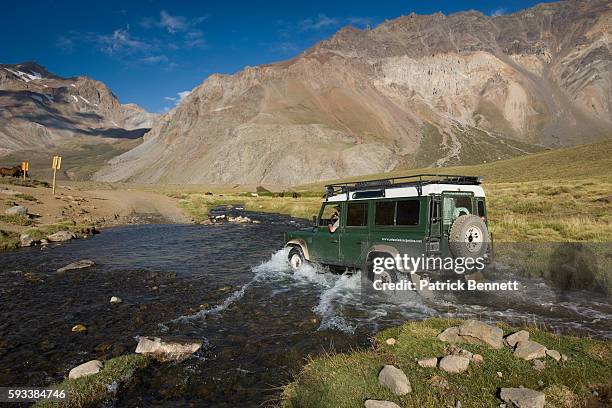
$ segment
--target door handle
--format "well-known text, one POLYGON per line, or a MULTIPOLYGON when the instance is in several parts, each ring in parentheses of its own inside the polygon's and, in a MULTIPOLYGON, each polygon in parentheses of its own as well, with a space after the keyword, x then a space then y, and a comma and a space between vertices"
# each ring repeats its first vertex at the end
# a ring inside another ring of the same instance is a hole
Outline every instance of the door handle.
POLYGON ((364 242, 361 241, 357 241, 356 244, 358 245, 360 245, 364 242))
POLYGON ((331 243, 338 243, 338 240, 330 240, 331 243))

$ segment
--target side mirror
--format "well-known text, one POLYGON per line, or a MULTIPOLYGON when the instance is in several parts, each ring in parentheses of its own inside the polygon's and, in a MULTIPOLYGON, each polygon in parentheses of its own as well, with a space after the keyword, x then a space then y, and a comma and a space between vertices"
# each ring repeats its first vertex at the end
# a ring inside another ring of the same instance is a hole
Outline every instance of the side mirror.
POLYGON ((318 216, 314 215, 312 217, 312 223, 313 227, 317 227, 318 223, 317 221, 317 217, 318 216))

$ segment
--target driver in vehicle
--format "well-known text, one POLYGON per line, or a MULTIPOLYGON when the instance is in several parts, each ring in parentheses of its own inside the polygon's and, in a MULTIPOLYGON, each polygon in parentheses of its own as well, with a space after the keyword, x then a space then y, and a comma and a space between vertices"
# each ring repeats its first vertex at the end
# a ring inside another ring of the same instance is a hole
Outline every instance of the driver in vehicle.
POLYGON ((328 224, 328 228, 330 233, 334 233, 337 229, 339 227, 340 217, 340 206, 336 206, 334 212, 330 218, 330 223, 328 224))

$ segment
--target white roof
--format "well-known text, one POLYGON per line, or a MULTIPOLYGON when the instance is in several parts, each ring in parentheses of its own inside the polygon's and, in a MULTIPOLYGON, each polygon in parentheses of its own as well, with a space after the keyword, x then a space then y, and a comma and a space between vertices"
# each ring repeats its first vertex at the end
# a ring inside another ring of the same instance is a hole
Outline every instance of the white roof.
MULTIPOLYGON (((441 184, 428 184, 423 186, 422 187, 421 196, 427 196, 431 194, 440 194, 443 192, 472 192, 475 197, 486 197, 482 187, 478 185, 441 184)), ((419 196, 416 186, 408 186, 406 187, 395 187, 385 188, 385 194, 384 198, 394 198, 415 197, 419 196)), ((347 201, 347 193, 342 193, 328 198, 327 202, 336 202, 347 201)), ((361 198, 355 200, 358 200, 378 199, 382 197, 374 197, 370 198, 361 198)), ((381 189, 373 188, 372 191, 377 191, 381 189)), ((350 202, 354 200, 352 197, 349 197, 350 202)), ((367 190, 358 190, 362 192, 367 190)))

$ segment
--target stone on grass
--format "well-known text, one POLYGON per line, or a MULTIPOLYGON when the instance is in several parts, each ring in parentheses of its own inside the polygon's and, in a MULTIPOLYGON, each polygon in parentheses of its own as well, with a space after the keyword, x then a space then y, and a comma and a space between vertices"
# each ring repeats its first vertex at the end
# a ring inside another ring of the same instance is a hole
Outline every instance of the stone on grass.
POLYGON ((425 368, 435 368, 437 365, 437 358, 435 357, 431 357, 429 358, 423 358, 418 360, 418 365, 425 368))
POLYGON ((475 320, 468 320, 459 326, 459 335, 462 341, 466 343, 486 345, 495 349, 499 349, 503 348, 503 330, 495 326, 491 325, 475 320))
POLYGON ((461 342, 461 338, 459 336, 459 328, 457 327, 450 327, 445 330, 437 336, 438 340, 445 342, 452 343, 459 343, 461 342))
POLYGON ((15 206, 9 208, 5 210, 5 214, 7 215, 14 216, 23 216, 23 217, 27 216, 28 211, 27 207, 19 205, 15 205, 15 206))
POLYGON ((483 356, 479 354, 474 354, 471 359, 473 362, 479 364, 484 362, 483 356))
POLYGON ((70 370, 69 375, 69 379, 74 379, 91 375, 96 374, 102 369, 103 365, 101 361, 97 360, 91 360, 76 367, 70 370))
POLYGON ((529 332, 525 330, 521 330, 517 332, 509 335, 505 338, 507 345, 511 347, 515 347, 517 343, 521 341, 525 341, 529 340, 529 332))
POLYGON ((35 241, 29 234, 22 234, 20 237, 20 243, 21 247, 29 247, 33 245, 34 245, 35 241))
POLYGON ((46 237, 46 239, 50 242, 61 242, 68 241, 77 237, 76 236, 75 234, 69 231, 59 231, 46 237))
POLYGON ((533 362, 533 366, 536 371, 543 371, 546 367, 546 363, 538 359, 534 359, 533 362))
POLYGON ((462 373, 468 369, 470 360, 465 357, 453 355, 449 355, 442 358, 439 364, 439 368, 446 372, 453 373, 462 373))
POLYGON ((387 338, 389 339, 386 339, 385 343, 388 345, 395 345, 396 343, 396 339, 392 338, 387 338))
POLYGON ((110 300, 111 305, 112 304, 115 304, 122 303, 122 299, 121 298, 116 296, 112 296, 110 300))
POLYGON ((526 341, 522 341, 517 343, 514 353, 514 356, 525 360, 531 360, 546 357, 546 347, 538 343, 533 341, 528 340, 526 341))
POLYGON ((365 401, 365 408, 401 408, 396 404, 390 401, 380 400, 372 400, 370 399, 365 401))
POLYGON ((568 358, 565 354, 561 354, 561 360, 564 362, 568 361, 568 358))
POLYGON ((526 388, 502 388, 500 394, 502 400, 518 408, 543 408, 545 404, 545 394, 537 391, 526 388))
POLYGON ((407 377, 404 372, 400 369, 392 365, 385 365, 379 374, 378 378, 381 385, 385 386, 391 390, 394 394, 399 396, 407 394, 411 392, 412 390, 410 383, 407 377))
POLYGON ((149 354, 158 360, 163 361, 182 361, 188 358, 202 347, 202 341, 193 339, 181 338, 164 338, 164 339, 157 337, 140 337, 135 352, 139 354, 149 354))
POLYGON ((95 265, 95 262, 91 260, 85 259, 86 260, 81 260, 67 265, 61 268, 57 269, 57 273, 61 273, 74 270, 83 269, 91 267, 95 265))
POLYGON ((560 353, 558 351, 554 350, 546 350, 546 355, 551 358, 553 358, 556 362, 560 361, 562 357, 560 353))

